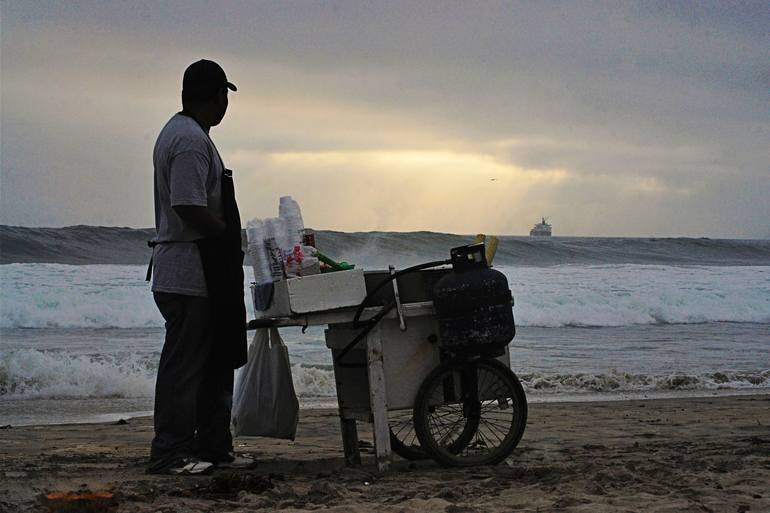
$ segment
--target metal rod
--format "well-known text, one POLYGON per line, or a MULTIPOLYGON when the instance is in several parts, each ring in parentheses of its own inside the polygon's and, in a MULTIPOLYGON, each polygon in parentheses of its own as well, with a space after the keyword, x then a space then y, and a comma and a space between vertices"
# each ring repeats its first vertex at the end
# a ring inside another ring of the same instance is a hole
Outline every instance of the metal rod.
POLYGON ((396 305, 399 322, 399 327, 402 332, 407 330, 406 329, 405 321, 402 304, 400 298, 397 280, 395 277, 395 268, 393 265, 389 265, 389 269, 390 273, 393 278, 392 283, 396 305))

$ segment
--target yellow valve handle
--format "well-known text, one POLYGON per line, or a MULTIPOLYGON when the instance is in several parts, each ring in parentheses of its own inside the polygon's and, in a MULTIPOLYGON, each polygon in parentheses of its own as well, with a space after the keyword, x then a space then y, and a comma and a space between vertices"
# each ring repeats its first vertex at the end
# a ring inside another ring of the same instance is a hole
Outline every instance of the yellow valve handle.
POLYGON ((498 247, 498 238, 494 236, 490 236, 485 239, 486 255, 486 259, 489 266, 491 267, 498 247))
POLYGON ((484 234, 477 234, 474 239, 474 244, 479 243, 485 243, 486 257, 487 263, 491 268, 497 249, 499 240, 494 236, 488 236, 484 234))

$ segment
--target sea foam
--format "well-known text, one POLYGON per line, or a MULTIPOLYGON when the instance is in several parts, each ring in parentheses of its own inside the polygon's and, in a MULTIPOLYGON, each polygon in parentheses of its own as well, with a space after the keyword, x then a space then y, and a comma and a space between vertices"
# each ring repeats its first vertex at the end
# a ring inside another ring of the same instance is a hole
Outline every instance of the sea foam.
POLYGON ((154 389, 155 363, 149 359, 139 357, 131 353, 100 355, 71 355, 61 352, 53 352, 33 350, 0 351, 0 395, 7 398, 20 397, 48 398, 71 397, 147 397, 152 395, 154 389))
MULTIPOLYGON (((125 398, 148 397, 153 396, 159 355, 155 353, 140 355, 127 352, 102 355, 73 355, 58 351, 42 351, 33 349, 0 351, 0 399, 29 398, 125 398)), ((302 398, 334 397, 336 392, 334 375, 332 369, 321 366, 295 364, 291 367, 296 394, 302 398)))
MULTIPOLYGON (((156 372, 157 355, 138 356, 131 353, 112 354, 107 356, 87 355, 69 355, 65 353, 34 350, 0 351, 0 399, 49 398, 123 398, 152 397, 156 372)), ((517 375, 529 395, 555 395, 563 393, 648 393, 708 390, 747 390, 770 391, 770 369, 755 371, 737 371, 729 370, 694 373, 664 373, 658 374, 628 373, 615 371, 588 373, 527 372, 517 375)), ((336 397, 336 390, 333 370, 328 367, 296 364, 291 367, 296 393, 300 399, 336 397)))

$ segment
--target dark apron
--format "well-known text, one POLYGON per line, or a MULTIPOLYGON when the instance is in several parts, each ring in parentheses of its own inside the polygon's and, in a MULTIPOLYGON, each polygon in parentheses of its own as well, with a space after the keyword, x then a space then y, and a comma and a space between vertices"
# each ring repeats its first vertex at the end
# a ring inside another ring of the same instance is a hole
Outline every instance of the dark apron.
MULTIPOLYGON (((247 360, 247 329, 246 310, 244 300, 244 276, 243 269, 244 253, 242 249, 240 216, 235 196, 232 171, 225 168, 222 162, 221 192, 224 218, 227 227, 221 235, 197 240, 212 311, 214 344, 215 351, 212 357, 216 363, 237 368, 243 366, 247 360)), ((183 115, 190 115, 182 111, 183 115)))
POLYGON ((231 365, 234 369, 243 366, 247 360, 247 329, 246 310, 244 300, 244 275, 243 271, 244 253, 241 248, 241 226, 238 208, 235 200, 232 171, 225 169, 221 180, 223 207, 226 226, 225 232, 217 236, 196 240, 200 252, 207 289, 212 308, 214 327, 215 353, 213 357, 224 365, 231 365))

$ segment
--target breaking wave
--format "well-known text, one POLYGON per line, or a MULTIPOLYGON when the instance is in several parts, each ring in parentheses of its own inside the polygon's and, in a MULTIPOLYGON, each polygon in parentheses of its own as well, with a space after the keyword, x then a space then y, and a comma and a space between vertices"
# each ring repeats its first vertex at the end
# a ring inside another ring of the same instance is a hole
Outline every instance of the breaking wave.
MULTIPOLYGON (((159 356, 156 352, 139 355, 127 352, 104 355, 73 355, 55 351, 29 350, 0 351, 0 398, 136 398, 153 396, 159 356)), ((328 365, 292 365, 292 372, 296 393, 303 398, 334 397, 336 392, 333 372, 328 365)))
MULTIPOLYGON (((501 236, 496 260, 502 265, 547 266, 566 264, 625 264, 702 265, 768 265, 770 261, 770 240, 738 240, 695 238, 630 238, 556 237, 545 239, 534 239, 529 237, 501 236)), ((61 228, 34 228, 0 225, 0 263, 133 264, 146 264, 151 254, 145 242, 154 236, 154 230, 95 226, 73 226, 61 228)), ((400 266, 446 258, 450 248, 467 244, 472 236, 430 232, 369 232, 349 233, 333 231, 318 231, 316 237, 319 247, 328 254, 350 262, 386 268, 388 263, 400 266)))
POLYGON ((684 374, 676 373, 660 375, 635 374, 616 372, 594 374, 586 373, 569 374, 547 373, 518 375, 527 390, 536 392, 557 393, 648 392, 655 392, 734 389, 770 389, 770 369, 757 372, 717 372, 701 374, 684 374))
POLYGON ((0 397, 54 398, 67 397, 147 397, 153 395, 156 364, 152 358, 138 356, 132 353, 118 353, 101 356, 89 355, 70 355, 59 352, 50 352, 35 350, 0 351, 0 397))
MULTIPOLYGON (((596 266, 561 265, 546 268, 506 266, 497 267, 507 275, 516 303, 513 311, 518 325, 550 327, 573 326, 621 326, 671 323, 743 322, 770 323, 770 266, 738 267, 676 266, 621 264, 596 266)), ((163 322, 144 278, 144 266, 122 265, 9 264, 0 266, 0 328, 134 328, 163 327, 163 322)), ((252 316, 251 301, 247 299, 247 308, 252 316)), ((245 269, 248 282, 252 269, 245 269)))

